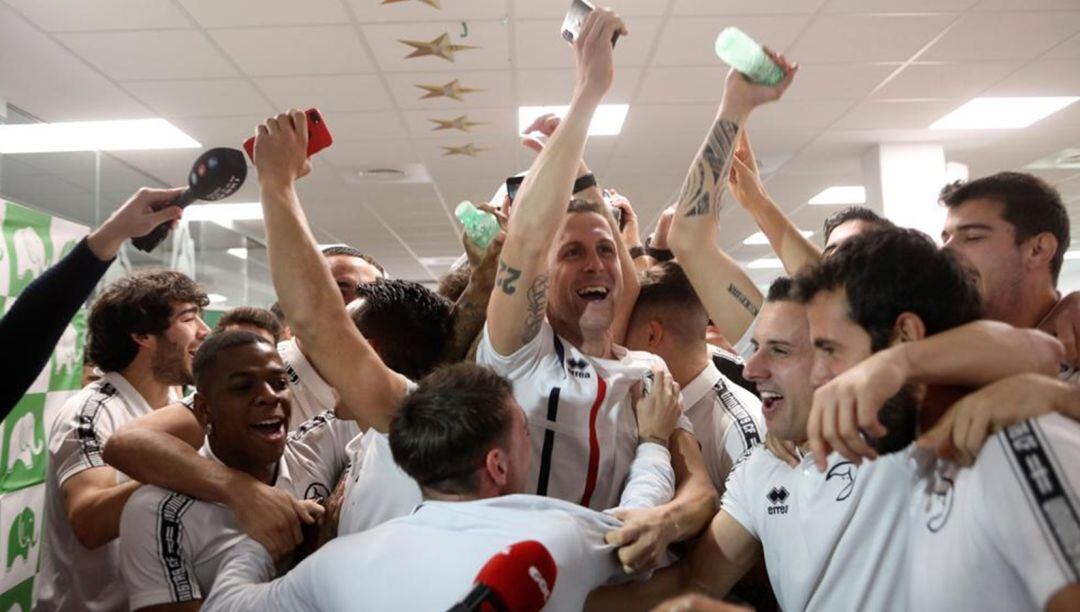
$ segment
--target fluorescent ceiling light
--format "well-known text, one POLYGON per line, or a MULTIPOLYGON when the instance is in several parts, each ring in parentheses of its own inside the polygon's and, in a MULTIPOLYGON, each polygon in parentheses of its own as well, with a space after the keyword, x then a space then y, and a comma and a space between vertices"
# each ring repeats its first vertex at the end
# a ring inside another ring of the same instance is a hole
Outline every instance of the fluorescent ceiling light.
POLYGON ((136 150, 198 148, 202 145, 164 119, 153 119, 27 124, 6 125, 0 126, 0 154, 40 153, 82 151, 125 151, 136 150))
POLYGON ((811 198, 808 202, 811 205, 831 205, 862 204, 866 202, 866 191, 864 186, 833 186, 827 188, 811 198))
POLYGON ((930 125, 930 129, 939 130, 995 129, 1013 129, 1024 128, 1076 102, 1080 97, 977 97, 939 119, 930 125))
POLYGON ((240 247, 242 248, 232 248, 226 249, 226 253, 234 257, 244 260, 246 260, 248 256, 248 249, 240 247))
POLYGON ((219 223, 248 220, 258 220, 263 218, 262 209, 260 202, 250 202, 246 203, 218 204, 210 204, 190 205, 183 211, 183 219, 190 221, 210 221, 219 223))
POLYGON ((747 269, 783 269, 783 264, 779 258, 760 258, 759 259, 752 261, 747 264, 747 269))
MULTIPOLYGON (((770 244, 763 232, 758 232, 746 238, 743 242, 744 245, 765 245, 770 244)), ((800 234, 804 237, 808 238, 813 235, 813 231, 800 230, 800 234)))
POLYGON ((227 297, 221 294, 215 293, 209 293, 207 296, 209 303, 212 304, 221 303, 227 301, 227 297))
MULTIPOLYGON (((620 133, 629 108, 629 104, 602 104, 596 109, 588 130, 588 135, 598 136, 603 135, 616 135, 620 133)), ((542 115, 550 113, 562 118, 568 110, 568 106, 524 106, 519 108, 519 132, 523 132, 532 124, 534 120, 542 115)))

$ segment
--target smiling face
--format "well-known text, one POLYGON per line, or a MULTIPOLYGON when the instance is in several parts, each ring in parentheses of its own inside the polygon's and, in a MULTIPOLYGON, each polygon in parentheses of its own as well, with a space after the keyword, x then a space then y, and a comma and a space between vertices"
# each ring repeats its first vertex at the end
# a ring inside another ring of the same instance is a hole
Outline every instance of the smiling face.
POLYGON ((779 300, 765 303, 760 310, 751 339, 752 353, 745 363, 744 376, 755 383, 762 400, 762 410, 769 431, 781 439, 800 443, 806 440, 806 426, 812 404, 813 389, 810 383, 813 355, 805 307, 793 301, 779 300))
POLYGON ((153 336, 153 353, 151 359, 151 367, 155 377, 161 382, 171 385, 188 385, 193 383, 192 364, 195 353, 210 330, 208 326, 201 319, 199 306, 191 303, 173 304, 169 326, 163 333, 153 336))
POLYGON ((1002 217, 1005 204, 991 199, 976 198, 948 208, 942 235, 943 247, 956 255, 966 271, 976 284, 983 300, 985 317, 1008 322, 1013 311, 1023 300, 1025 270, 1022 252, 1023 245, 1016 243, 1016 228, 1002 217))
POLYGON ((584 334, 608 331, 614 318, 615 306, 622 290, 622 280, 617 248, 612 230, 606 219, 599 214, 590 212, 574 212, 567 215, 556 237, 550 263, 551 287, 548 303, 548 314, 553 323, 568 326, 584 334))
POLYGON ((872 354, 872 339, 869 333, 850 318, 847 297, 843 288, 818 292, 806 307, 814 351, 814 364, 811 376, 811 383, 815 389, 823 385, 868 357, 872 354))

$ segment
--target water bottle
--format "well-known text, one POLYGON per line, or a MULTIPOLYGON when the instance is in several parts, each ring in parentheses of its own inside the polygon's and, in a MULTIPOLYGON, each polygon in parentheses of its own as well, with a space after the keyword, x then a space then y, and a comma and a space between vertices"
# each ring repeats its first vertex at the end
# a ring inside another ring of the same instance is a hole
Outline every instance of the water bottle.
POLYGON ((730 66, 742 73, 751 81, 762 85, 773 86, 782 81, 785 76, 784 71, 767 55, 759 44, 741 30, 735 27, 726 27, 718 36, 715 43, 715 51, 718 57, 730 66))
POLYGON ((501 229, 495 216, 476 207, 470 201, 463 201, 455 208, 455 215, 462 224, 470 240, 481 249, 486 249, 501 229))

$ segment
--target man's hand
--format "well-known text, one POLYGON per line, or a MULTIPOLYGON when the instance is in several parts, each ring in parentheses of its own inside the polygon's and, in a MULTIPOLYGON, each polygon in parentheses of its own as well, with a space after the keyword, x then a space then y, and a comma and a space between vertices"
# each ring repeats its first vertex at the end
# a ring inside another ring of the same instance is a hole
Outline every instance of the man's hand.
POLYGON ((728 179, 728 188, 733 198, 744 208, 750 210, 758 203, 769 199, 761 180, 759 170, 749 142, 745 127, 740 134, 738 145, 734 152, 728 179))
POLYGON ((312 507, 312 502, 297 500, 287 493, 258 481, 250 479, 231 487, 232 495, 227 504, 233 511, 244 532, 264 546, 275 561, 287 556, 303 539, 300 523, 312 524, 321 513, 321 508, 312 507))
POLYGON ((624 195, 619 194, 615 189, 605 189, 604 193, 608 196, 611 206, 621 211, 622 221, 622 228, 620 232, 623 241, 627 248, 642 246, 640 235, 639 222, 638 218, 628 199, 624 195))
POLYGON ((171 221, 174 225, 181 216, 183 210, 177 206, 167 206, 159 210, 155 210, 156 206, 162 205, 176 198, 183 192, 185 188, 161 189, 141 188, 122 205, 98 228, 87 237, 87 244, 91 251, 102 261, 108 261, 115 257, 126 240, 146 235, 162 223, 171 221))
POLYGON ((609 8, 597 8, 589 13, 584 22, 580 33, 574 43, 578 80, 577 88, 580 93, 600 100, 609 90, 614 78, 613 49, 612 38, 617 31, 621 36, 628 36, 629 32, 622 20, 609 8))
POLYGON ((678 529, 670 515, 664 507, 615 510, 612 515, 624 522, 622 527, 606 534, 605 540, 608 544, 618 547, 617 553, 624 570, 628 574, 654 569, 659 566, 669 545, 678 538, 678 529))
POLYGON ((779 99, 792 82, 799 66, 791 63, 783 57, 766 48, 764 50, 778 65, 785 73, 784 79, 775 86, 767 86, 753 83, 741 73, 734 69, 729 70, 725 83, 725 87, 721 109, 721 115, 742 123, 752 110, 759 105, 779 99))
POLYGON ((682 411, 681 398, 679 394, 679 386, 665 369, 654 366, 652 370, 653 380, 651 392, 643 396, 643 385, 637 385, 634 390, 633 404, 638 424, 639 440, 658 443, 666 447, 669 439, 676 427, 682 411))
POLYGON ((305 176, 311 171, 311 164, 306 152, 308 139, 307 120, 305 112, 292 108, 288 113, 283 113, 269 119, 256 127, 255 164, 260 184, 271 182, 280 185, 292 185, 296 180, 305 176))
POLYGON ((899 350, 899 346, 876 353, 815 391, 807 428, 808 439, 815 462, 822 471, 826 468, 828 454, 833 450, 858 465, 863 458, 876 459, 878 454, 862 437, 861 430, 874 437, 882 437, 887 431, 878 419, 878 411, 890 397, 899 392, 908 379, 907 364, 899 350))
POLYGON ((694 593, 679 596, 665 601, 653 609, 652 612, 735 612, 752 610, 749 608, 735 605, 712 599, 704 595, 694 593))
POLYGON ((1078 338, 1080 338, 1080 292, 1072 292, 1061 299, 1039 325, 1038 329, 1055 336, 1064 345, 1066 363, 1075 368, 1080 368, 1080 347, 1078 347, 1078 338))
POLYGON ((467 233, 462 233, 462 241, 471 271, 471 280, 485 284, 489 288, 493 288, 499 258, 506 236, 506 231, 500 231, 492 240, 487 249, 482 250, 472 242, 467 233))
POLYGON ((800 464, 800 460, 797 454, 797 447, 795 443, 790 441, 780 439, 771 432, 766 432, 765 447, 777 457, 793 468, 797 468, 800 464))
POLYGON ((669 235, 673 220, 675 216, 676 209, 676 205, 671 205, 663 211, 658 219, 656 227, 650 240, 650 247, 662 250, 670 249, 669 240, 669 235))
POLYGON ((1042 375, 1029 373, 1011 376, 989 385, 966 396, 951 407, 932 429, 920 436, 917 443, 922 448, 935 451, 938 455, 966 466, 972 465, 988 436, 1015 423, 1057 410, 1078 401, 1077 392, 1067 383, 1042 375))

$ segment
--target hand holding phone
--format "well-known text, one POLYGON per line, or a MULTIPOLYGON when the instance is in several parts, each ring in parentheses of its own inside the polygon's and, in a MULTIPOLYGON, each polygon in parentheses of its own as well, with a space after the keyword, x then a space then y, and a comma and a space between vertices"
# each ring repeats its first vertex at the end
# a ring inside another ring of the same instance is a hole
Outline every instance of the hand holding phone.
MULTIPOLYGON (((561 30, 562 36, 569 44, 574 44, 580 32, 588 13, 596 8, 586 0, 573 0, 573 1, 564 19, 561 30)), ((619 37, 619 33, 617 30, 612 37, 612 46, 614 47, 619 37)))
MULTIPOLYGON (((333 139, 324 118, 317 109, 313 108, 305 111, 308 129, 308 142, 306 154, 309 158, 316 153, 332 145, 333 139)), ((255 159, 254 155, 255 136, 244 141, 243 147, 253 164, 255 159)))

